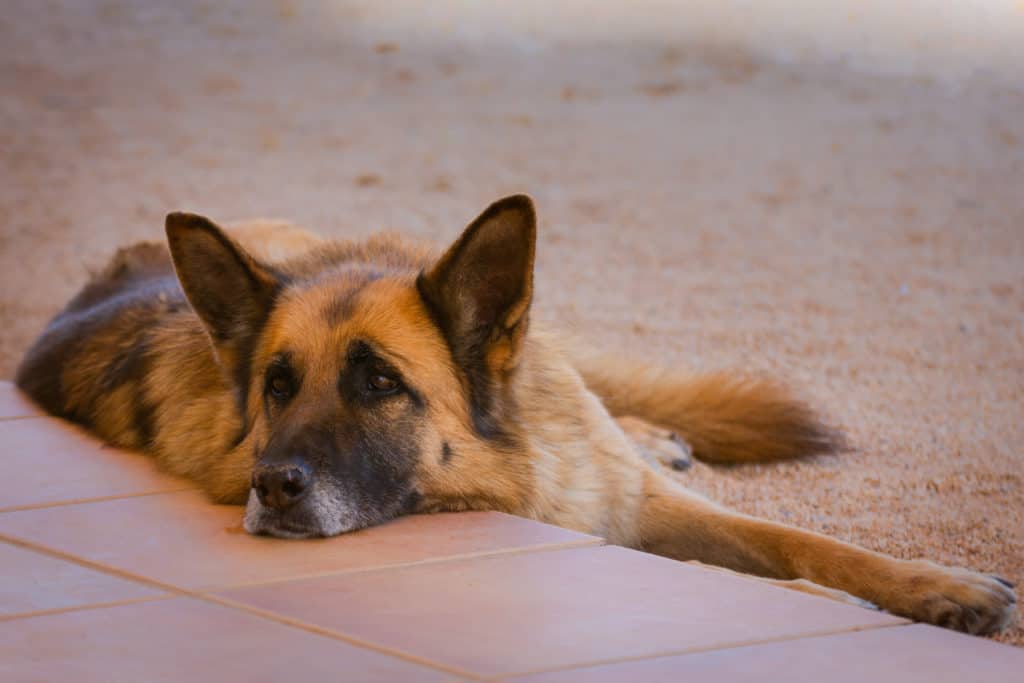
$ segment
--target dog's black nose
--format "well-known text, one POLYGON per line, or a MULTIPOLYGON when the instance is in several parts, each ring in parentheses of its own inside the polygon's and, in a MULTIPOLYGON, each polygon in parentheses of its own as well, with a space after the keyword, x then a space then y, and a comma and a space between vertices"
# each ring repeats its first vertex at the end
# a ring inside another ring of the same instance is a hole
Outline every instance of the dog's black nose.
POLYGON ((267 465, 256 465, 252 480, 252 487, 256 492, 261 503, 265 506, 280 511, 288 509, 304 497, 308 491, 312 480, 312 474, 308 465, 298 459, 267 465))

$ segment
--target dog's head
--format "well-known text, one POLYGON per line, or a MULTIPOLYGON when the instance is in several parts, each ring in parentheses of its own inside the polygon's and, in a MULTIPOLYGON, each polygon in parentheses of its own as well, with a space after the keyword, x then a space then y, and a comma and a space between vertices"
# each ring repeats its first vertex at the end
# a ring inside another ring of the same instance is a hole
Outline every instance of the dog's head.
POLYGON ((173 213, 166 224, 170 248, 182 289, 210 335, 219 363, 235 388, 244 426, 243 442, 253 450, 252 484, 245 517, 247 531, 287 537, 328 536, 383 522, 405 512, 434 507, 469 507, 482 496, 517 495, 515 469, 503 475, 487 464, 514 449, 519 437, 508 412, 514 410, 507 388, 522 356, 531 297, 536 222, 530 199, 519 195, 497 202, 476 219, 441 257, 434 260, 383 240, 368 246, 326 247, 307 256, 279 265, 262 264, 206 218, 173 213))

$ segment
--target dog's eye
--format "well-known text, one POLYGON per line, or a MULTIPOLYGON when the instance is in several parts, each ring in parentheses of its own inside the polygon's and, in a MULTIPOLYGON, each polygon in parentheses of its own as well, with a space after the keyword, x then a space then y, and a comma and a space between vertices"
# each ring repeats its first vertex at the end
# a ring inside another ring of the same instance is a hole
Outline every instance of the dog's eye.
POLYGON ((270 386, 272 394, 279 398, 286 397, 290 392, 290 384, 287 379, 281 377, 277 377, 271 380, 270 386))
POLYGON ((291 379, 286 374, 275 374, 268 377, 267 384, 267 389, 271 396, 279 401, 288 399, 293 394, 293 387, 291 379))
POLYGON ((367 381, 367 387, 370 391, 378 393, 391 393, 397 390, 399 386, 399 382, 393 378, 383 374, 376 373, 370 375, 367 381))

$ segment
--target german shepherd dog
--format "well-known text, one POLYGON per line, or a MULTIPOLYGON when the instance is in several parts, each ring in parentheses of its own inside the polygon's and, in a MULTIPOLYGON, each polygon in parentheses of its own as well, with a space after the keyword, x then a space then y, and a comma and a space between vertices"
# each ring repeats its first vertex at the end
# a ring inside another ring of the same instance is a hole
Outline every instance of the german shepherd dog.
POLYGON ((644 450, 683 459, 682 441, 706 462, 756 462, 842 450, 843 439, 777 383, 727 373, 698 376, 634 365, 569 350, 539 322, 530 319, 537 220, 529 197, 513 195, 488 207, 442 255, 394 236, 378 236, 361 243, 324 241, 288 224, 256 223, 230 233, 197 214, 173 213, 166 220, 167 245, 148 242, 120 250, 49 325, 17 370, 17 384, 50 413, 82 424, 110 443, 150 453, 164 470, 195 480, 215 501, 245 505, 244 526, 251 533, 293 538, 341 534, 416 512, 497 510, 604 537, 612 543, 758 576, 797 589, 875 606, 912 619, 975 633, 998 631, 1011 621, 1016 600, 1012 584, 998 577, 881 555, 825 536, 731 512, 687 490, 642 456, 644 450))

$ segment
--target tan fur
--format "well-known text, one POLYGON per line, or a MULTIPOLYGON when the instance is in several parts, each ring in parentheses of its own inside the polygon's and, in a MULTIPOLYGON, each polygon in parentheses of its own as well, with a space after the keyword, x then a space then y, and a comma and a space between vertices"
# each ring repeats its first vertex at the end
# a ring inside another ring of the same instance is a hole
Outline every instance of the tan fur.
POLYGON ((841 451, 845 445, 839 433, 824 426, 810 408, 795 398, 787 388, 770 379, 723 372, 694 375, 679 371, 647 367, 587 353, 579 353, 574 360, 589 389, 600 395, 611 414, 636 416, 677 430, 699 459, 717 463, 759 462, 841 451))
POLYGON ((278 294, 250 349, 204 323, 163 280, 151 284, 153 273, 173 273, 166 250, 147 245, 125 250, 82 293, 116 291, 139 297, 109 314, 72 302, 30 351, 19 370, 18 383, 52 412, 84 423, 110 442, 146 450, 167 470, 197 480, 215 501, 255 505, 252 480, 256 456, 284 431, 324 424, 382 435, 415 412, 415 428, 408 433, 418 454, 410 480, 417 493, 416 511, 498 510, 601 536, 617 544, 757 575, 798 589, 843 599, 846 593, 902 616, 977 633, 997 630, 1010 622, 1015 598, 1010 587, 996 578, 918 561, 897 560, 823 536, 731 512, 684 489, 663 472, 648 465, 622 427, 647 449, 676 430, 699 457, 716 462, 750 462, 838 450, 842 440, 775 382, 724 373, 696 376, 638 366, 567 349, 557 334, 529 316, 533 246, 532 206, 522 198, 490 208, 440 261, 433 250, 390 235, 358 243, 326 242, 294 226, 263 222, 234 228, 235 243, 197 217, 168 218, 179 274, 193 303, 222 294, 201 287, 211 271, 192 261, 221 252, 218 268, 249 273, 232 286, 241 294, 282 278, 291 283, 278 294), (360 411, 338 399, 339 379, 351 364, 343 352, 355 339, 368 341, 425 399, 415 408, 411 394, 360 411), (504 291, 495 325, 468 348, 481 354, 476 370, 458 362, 451 330, 481 331, 476 319, 499 295, 485 297, 452 315, 470 316, 441 324, 436 301, 464 302, 468 288, 493 285, 484 278, 503 262, 468 274, 460 270, 517 250, 525 279, 504 291), (263 377, 284 349, 302 375, 301 392, 278 408, 267 402, 263 377), (494 404, 474 402, 483 380, 494 404), (239 377, 247 377, 242 396, 234 392, 239 377))

